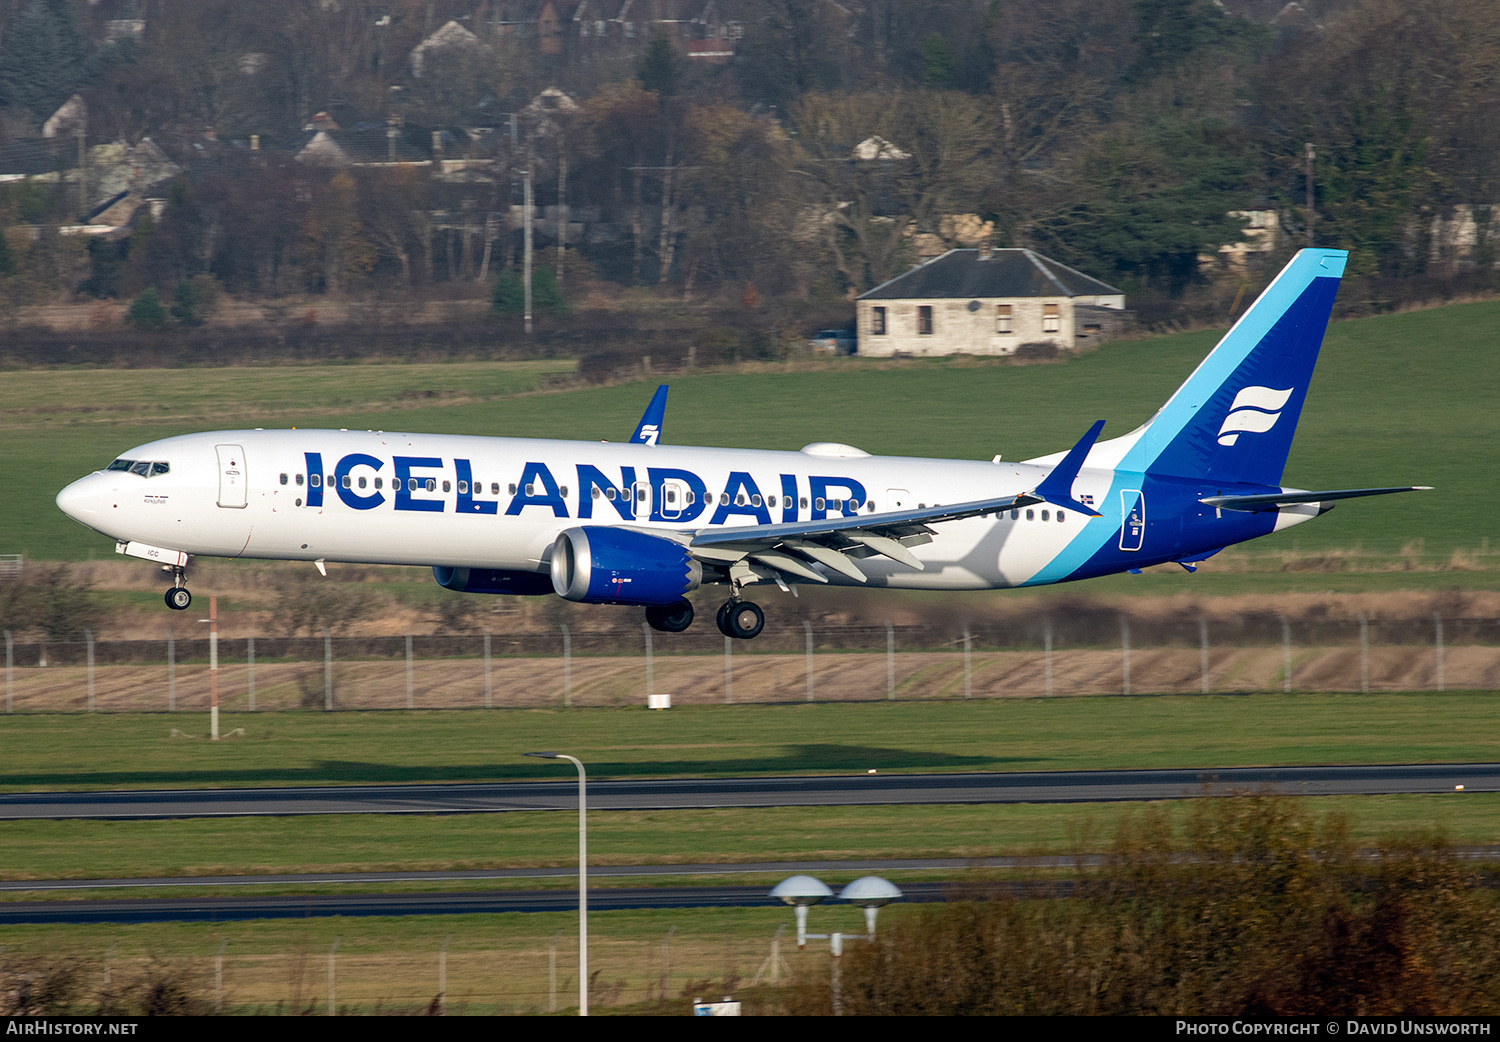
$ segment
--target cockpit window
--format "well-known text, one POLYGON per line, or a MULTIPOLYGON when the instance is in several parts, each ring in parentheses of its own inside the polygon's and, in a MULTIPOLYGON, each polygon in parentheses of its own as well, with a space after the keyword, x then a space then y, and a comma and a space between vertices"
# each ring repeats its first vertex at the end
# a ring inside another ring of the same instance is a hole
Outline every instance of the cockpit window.
POLYGON ((124 471, 144 477, 151 477, 170 473, 170 463, 163 461, 142 461, 125 459, 121 458, 114 461, 106 467, 106 471, 124 471))

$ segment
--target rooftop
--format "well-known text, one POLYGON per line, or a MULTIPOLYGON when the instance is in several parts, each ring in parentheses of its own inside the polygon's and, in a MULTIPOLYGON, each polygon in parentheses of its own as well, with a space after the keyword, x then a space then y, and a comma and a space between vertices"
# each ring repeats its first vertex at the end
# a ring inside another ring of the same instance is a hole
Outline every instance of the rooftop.
POLYGON ((1095 296, 1124 295, 1120 290, 1028 249, 992 249, 984 260, 979 249, 953 249, 861 295, 858 299, 1007 298, 1057 296, 1095 296))

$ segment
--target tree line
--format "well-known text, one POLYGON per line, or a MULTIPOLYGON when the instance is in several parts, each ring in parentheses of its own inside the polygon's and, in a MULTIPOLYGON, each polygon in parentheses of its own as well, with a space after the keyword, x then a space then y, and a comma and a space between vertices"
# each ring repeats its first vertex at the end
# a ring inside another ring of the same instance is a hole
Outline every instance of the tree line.
MULTIPOLYGON (((39 124, 74 90, 87 99, 90 139, 156 140, 185 166, 159 218, 140 217, 126 238, 84 245, 47 236, 0 246, 0 270, 18 298, 41 299, 63 292, 132 297, 153 286, 165 302, 205 275, 234 294, 343 293, 395 286, 418 290, 494 276, 516 262, 515 205, 522 171, 529 166, 542 212, 588 218, 589 238, 569 244, 561 274, 672 288, 675 293, 805 297, 863 291, 904 270, 932 245, 1030 246, 1122 287, 1137 301, 1189 302, 1212 277, 1199 259, 1241 239, 1244 210, 1279 214, 1284 249, 1262 260, 1269 271, 1306 238, 1351 250, 1350 274, 1390 296, 1405 282, 1487 288, 1494 278, 1493 210, 1500 176, 1500 11, 1488 0, 1309 0, 1301 4, 1200 0, 930 0, 921 4, 776 0, 742 5, 743 37, 731 62, 705 66, 664 33, 612 56, 540 55, 534 36, 493 32, 472 4, 393 4, 383 26, 370 5, 289 0, 141 0, 142 32, 105 42, 92 9, 63 0, 13 0, 0 14, 0 154, 36 143, 39 124), (373 126, 398 125, 408 141, 448 131, 453 157, 482 156, 489 178, 435 177, 432 166, 320 168, 292 161, 314 111, 373 126), (446 14, 466 13, 484 49, 437 52, 416 77, 404 56, 446 14), (571 93, 577 109, 524 123, 530 99, 553 84, 571 93), (522 131, 511 145, 508 114, 521 113, 522 131)), ((0 225, 73 219, 77 201, 61 181, 0 185, 0 225)))

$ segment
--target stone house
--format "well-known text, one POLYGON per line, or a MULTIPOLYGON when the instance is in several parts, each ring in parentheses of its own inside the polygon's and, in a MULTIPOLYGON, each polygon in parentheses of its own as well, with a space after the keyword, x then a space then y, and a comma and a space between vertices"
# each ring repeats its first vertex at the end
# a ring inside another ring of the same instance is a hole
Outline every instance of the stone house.
POLYGON ((1027 249, 953 249, 857 297, 857 353, 864 356, 1009 355, 1025 344, 1048 343, 1066 351, 1106 339, 1122 330, 1126 316, 1124 294, 1116 288, 1027 249))

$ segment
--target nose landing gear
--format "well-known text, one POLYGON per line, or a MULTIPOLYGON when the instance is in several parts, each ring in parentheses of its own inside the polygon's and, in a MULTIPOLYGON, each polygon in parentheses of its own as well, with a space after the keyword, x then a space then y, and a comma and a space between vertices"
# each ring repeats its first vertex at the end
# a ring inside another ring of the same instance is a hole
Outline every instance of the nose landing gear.
POLYGON ((174 578, 174 585, 165 592, 164 597, 165 604, 171 609, 180 611, 188 609, 192 602, 192 596, 190 592, 184 585, 185 569, 179 566, 168 566, 165 570, 172 571, 174 578))
POLYGON ((716 619, 718 627, 725 636, 740 639, 749 639, 758 635, 764 627, 764 614, 757 604, 748 601, 730 600, 719 608, 716 619))

